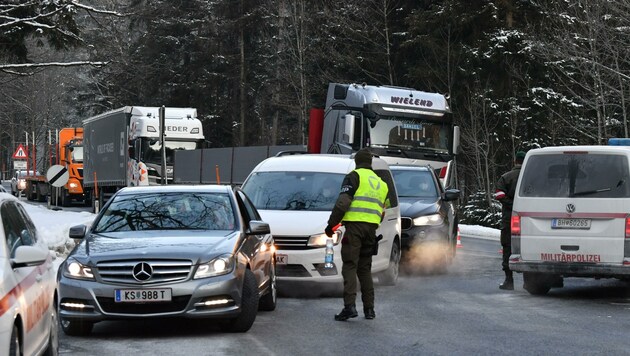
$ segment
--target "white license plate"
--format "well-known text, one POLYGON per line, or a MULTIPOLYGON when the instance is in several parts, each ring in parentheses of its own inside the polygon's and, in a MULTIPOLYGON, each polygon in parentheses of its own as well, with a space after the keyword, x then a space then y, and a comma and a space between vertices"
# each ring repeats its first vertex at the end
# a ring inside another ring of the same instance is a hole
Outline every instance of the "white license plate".
POLYGON ((124 289, 120 290, 118 288, 115 292, 115 302, 158 302, 171 301, 172 297, 171 289, 124 289))
POLYGON ((288 263, 288 255, 284 254, 276 254, 276 264, 283 265, 289 264, 288 263))
POLYGON ((556 229, 590 229, 591 225, 591 219, 564 218, 553 218, 551 224, 551 228, 556 229))

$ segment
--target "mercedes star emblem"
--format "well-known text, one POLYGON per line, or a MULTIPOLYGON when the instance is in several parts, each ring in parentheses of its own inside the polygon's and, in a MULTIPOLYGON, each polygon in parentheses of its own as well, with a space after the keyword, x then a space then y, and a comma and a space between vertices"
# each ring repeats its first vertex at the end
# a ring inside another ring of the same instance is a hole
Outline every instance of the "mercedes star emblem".
POLYGON ((566 205, 566 211, 569 213, 574 213, 576 208, 574 207, 576 206, 570 203, 566 205))
POLYGON ((142 262, 137 264, 133 267, 133 277, 138 281, 142 282, 146 281, 150 279, 153 273, 153 271, 152 266, 145 262, 142 262))

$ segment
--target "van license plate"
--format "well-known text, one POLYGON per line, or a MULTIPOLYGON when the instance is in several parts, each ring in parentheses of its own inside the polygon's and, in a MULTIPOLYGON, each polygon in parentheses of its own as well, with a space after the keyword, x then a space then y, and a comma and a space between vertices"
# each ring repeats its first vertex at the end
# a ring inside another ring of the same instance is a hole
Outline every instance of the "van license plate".
POLYGON ((276 264, 280 265, 284 265, 288 264, 288 255, 284 254, 276 254, 276 264))
POLYGON ((586 219, 564 218, 553 218, 551 224, 551 228, 556 229, 590 229, 591 225, 591 219, 586 219))

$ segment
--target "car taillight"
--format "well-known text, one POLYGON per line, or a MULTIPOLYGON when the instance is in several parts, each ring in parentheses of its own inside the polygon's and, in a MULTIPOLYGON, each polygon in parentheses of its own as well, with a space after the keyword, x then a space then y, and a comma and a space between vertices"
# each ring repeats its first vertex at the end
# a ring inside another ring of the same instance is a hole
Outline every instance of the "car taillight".
MULTIPOLYGON (((521 232, 521 220, 519 215, 512 215, 511 220, 511 235, 513 235, 520 236, 521 232)), ((627 229, 626 227, 626 231, 628 231, 627 229)))
POLYGON ((626 217, 625 222, 625 239, 630 239, 630 217, 626 217))

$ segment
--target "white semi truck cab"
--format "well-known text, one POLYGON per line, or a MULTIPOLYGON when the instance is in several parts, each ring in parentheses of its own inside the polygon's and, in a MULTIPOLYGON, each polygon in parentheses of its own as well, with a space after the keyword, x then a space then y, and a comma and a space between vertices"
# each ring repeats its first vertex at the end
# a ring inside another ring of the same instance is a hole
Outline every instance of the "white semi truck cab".
POLYGON ((447 95, 421 91, 409 88, 360 84, 351 84, 329 83, 325 109, 311 111, 311 121, 309 129, 309 151, 315 153, 352 153, 366 146, 390 164, 431 165, 437 172, 445 187, 456 187, 456 180, 454 159, 459 146, 459 127, 454 125, 447 95))

